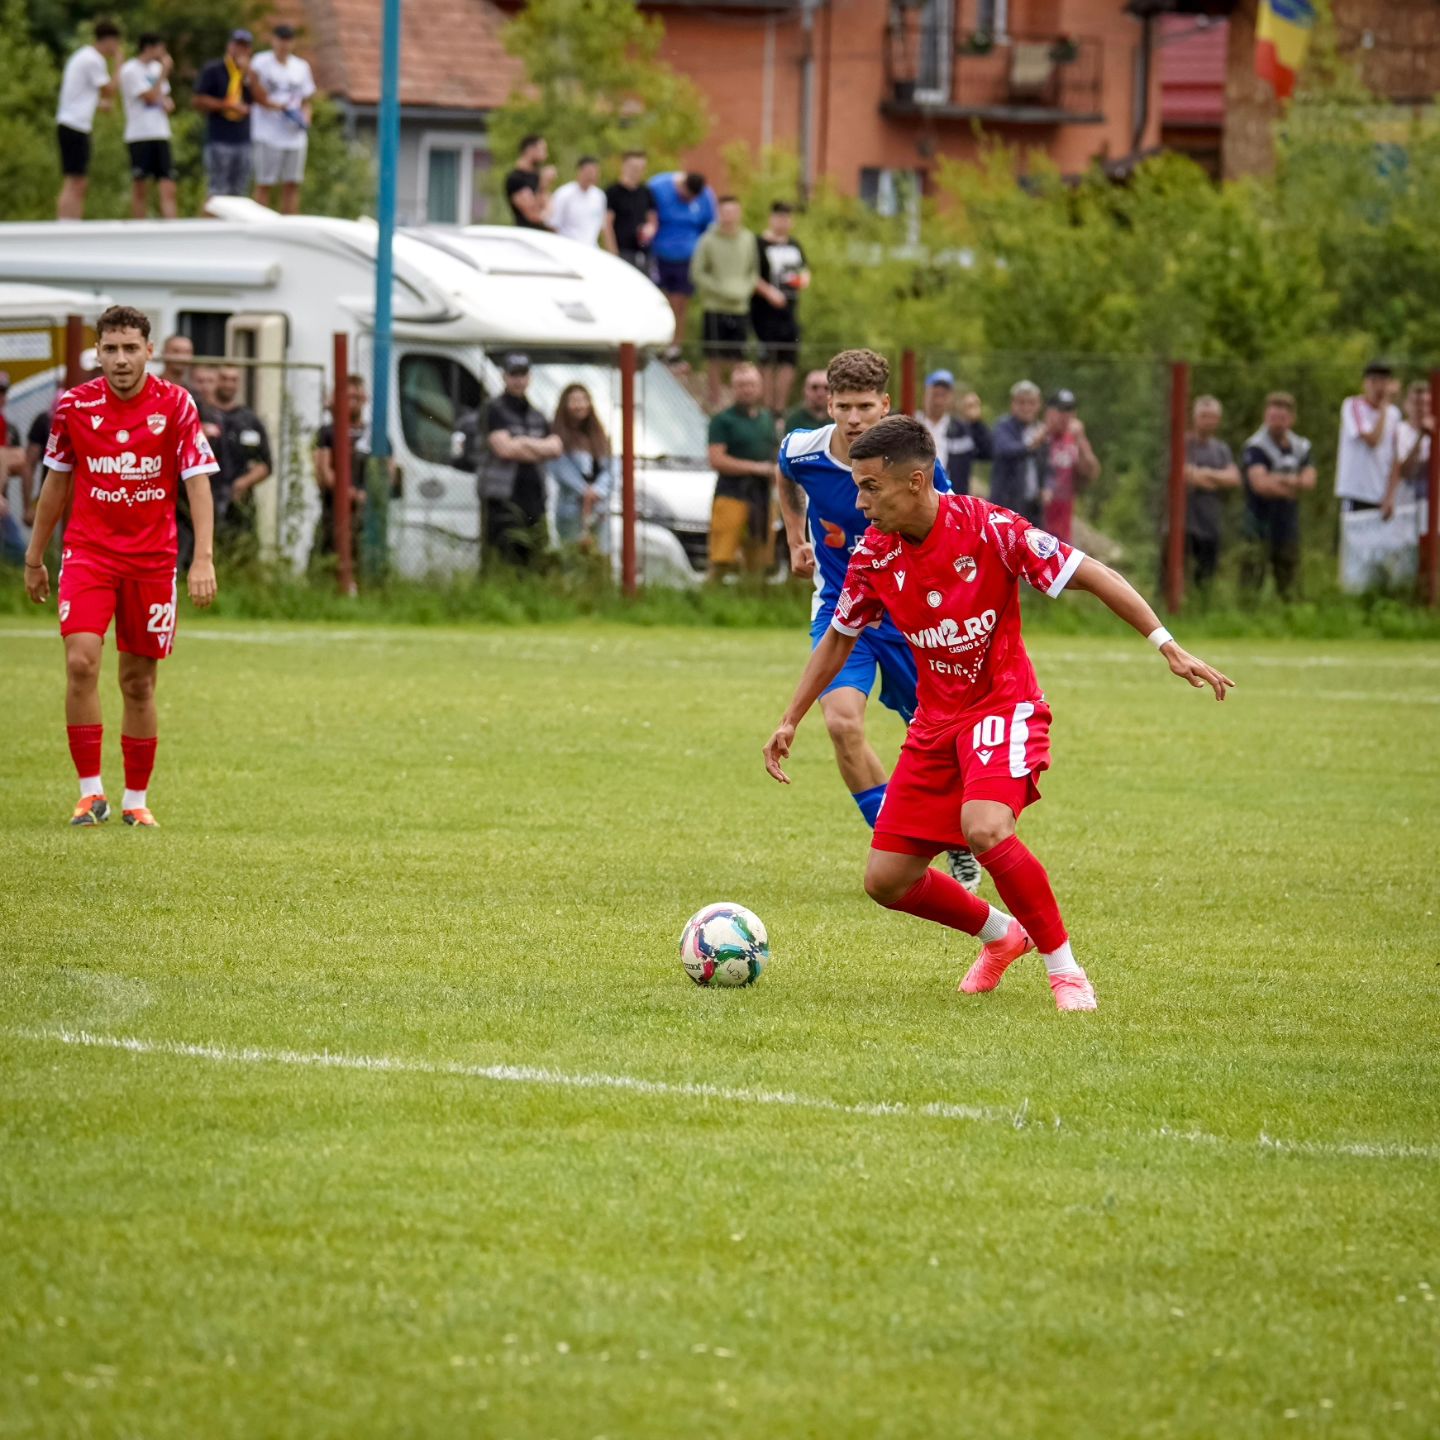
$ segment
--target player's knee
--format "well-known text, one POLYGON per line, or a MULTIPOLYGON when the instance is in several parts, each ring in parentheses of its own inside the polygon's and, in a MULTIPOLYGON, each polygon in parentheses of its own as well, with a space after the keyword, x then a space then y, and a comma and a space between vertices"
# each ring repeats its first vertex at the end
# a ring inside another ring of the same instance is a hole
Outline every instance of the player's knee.
POLYGON ((77 649, 68 649, 66 656, 66 665, 67 679, 72 686, 94 686, 98 677, 100 662, 99 654, 77 649))
POLYGON ((911 887, 912 882, 908 881, 906 877, 899 877, 869 868, 865 874, 864 887, 868 896, 878 904, 891 909, 901 900, 911 887))
POLYGON ((120 678, 120 687, 124 698, 132 703, 141 704, 148 703, 153 697, 155 689, 155 674, 149 670, 122 674, 120 678))
POLYGON ((965 825, 965 837, 971 850, 978 855, 983 853, 1002 843, 1016 833, 1013 818, 1002 816, 989 816, 971 821, 965 825))
POLYGON ((851 751, 865 744, 865 731, 863 715, 847 710, 837 709, 826 713, 825 718, 827 729, 835 748, 842 753, 851 751))

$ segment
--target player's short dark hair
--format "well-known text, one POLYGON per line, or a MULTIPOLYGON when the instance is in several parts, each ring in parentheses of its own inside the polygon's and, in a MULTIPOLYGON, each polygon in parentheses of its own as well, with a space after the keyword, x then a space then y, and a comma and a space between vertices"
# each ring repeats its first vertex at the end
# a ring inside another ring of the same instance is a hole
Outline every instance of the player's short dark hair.
POLYGON ((935 443, 929 428, 923 423, 908 416, 898 415, 884 418, 850 444, 850 461, 879 458, 888 466, 913 468, 933 463, 936 457, 935 443))
POLYGON ((149 317, 143 312, 133 307, 124 305, 113 305, 103 312, 96 323, 97 340, 109 331, 135 329, 139 331, 144 339, 149 340, 151 333, 151 325, 149 317))
POLYGON ((93 29, 93 36, 96 41, 111 38, 117 38, 122 34, 119 27, 113 20, 103 19, 96 22, 93 29))
POLYGON ((770 214, 793 214, 793 208, 790 203, 782 200, 776 200, 771 203, 770 210, 770 214))
POLYGON ((157 32, 142 32, 138 38, 137 43, 137 50, 143 51, 154 45, 165 43, 165 36, 157 32))
POLYGON ((704 174, 699 172, 687 172, 685 176, 685 185, 688 192, 696 196, 702 194, 706 188, 707 180, 704 174))
POLYGON ((544 136, 538 133, 532 133, 522 137, 518 145, 517 154, 522 154, 534 145, 544 139, 544 136))
POLYGON ((863 392, 887 392, 890 371, 889 363, 883 356, 869 349, 851 349, 839 353, 832 358, 827 369, 827 380, 832 394, 863 392))
POLYGON ((1273 405, 1281 406, 1287 409, 1293 414, 1297 412, 1298 408, 1294 396, 1287 392, 1277 392, 1267 394, 1265 402, 1266 407, 1273 405))

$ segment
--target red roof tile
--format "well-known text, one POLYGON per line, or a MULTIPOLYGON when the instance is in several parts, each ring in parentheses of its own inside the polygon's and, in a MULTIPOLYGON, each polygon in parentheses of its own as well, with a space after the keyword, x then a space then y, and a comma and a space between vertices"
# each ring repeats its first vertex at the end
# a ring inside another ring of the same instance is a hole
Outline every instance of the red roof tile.
POLYGON ((1171 15, 1162 18, 1160 60, 1162 124, 1223 125, 1229 24, 1221 19, 1201 28, 1193 15, 1171 15))
MULTIPOLYGON (((501 105, 520 76, 520 67, 504 49, 498 37, 505 18, 492 0, 414 0, 402 10, 400 97, 405 106, 485 110, 501 105)), ((303 26, 299 49, 312 64, 319 87, 360 106, 379 103, 382 0, 283 0, 275 8, 303 26)))

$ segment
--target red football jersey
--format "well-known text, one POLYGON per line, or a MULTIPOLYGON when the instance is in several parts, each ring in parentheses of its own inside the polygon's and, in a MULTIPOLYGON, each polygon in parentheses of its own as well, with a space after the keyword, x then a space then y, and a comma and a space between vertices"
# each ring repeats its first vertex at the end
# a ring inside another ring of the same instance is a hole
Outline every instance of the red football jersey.
POLYGON ((1061 593, 1085 555, 1010 511, 973 496, 941 494, 937 519, 929 535, 918 545, 870 527, 854 550, 832 626, 846 635, 857 635, 887 612, 906 637, 917 659, 918 709, 909 734, 922 746, 941 739, 971 722, 978 712, 1002 711, 1018 703, 1044 698, 1021 638, 1019 577, 1052 597, 1061 593))
POLYGON ((177 557, 176 499, 181 480, 220 469, 202 429, 195 401, 185 388, 149 375, 135 397, 121 401, 102 376, 63 393, 56 406, 44 460, 46 468, 73 473, 73 501, 63 540, 67 548, 100 555, 123 571, 139 574, 174 571, 177 557))

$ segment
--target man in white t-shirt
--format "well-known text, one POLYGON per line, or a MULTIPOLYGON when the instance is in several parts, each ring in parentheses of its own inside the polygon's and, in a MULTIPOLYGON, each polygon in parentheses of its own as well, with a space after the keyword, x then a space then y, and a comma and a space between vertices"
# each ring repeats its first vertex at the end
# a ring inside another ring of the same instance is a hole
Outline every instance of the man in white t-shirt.
POLYGON ((94 25, 94 43, 80 48, 69 57, 63 71, 56 116, 63 180, 57 203, 58 220, 82 220, 87 192, 92 130, 96 108, 108 109, 117 86, 115 69, 121 50, 120 31, 113 22, 101 20, 94 25))
POLYGON ((1364 371, 1361 395, 1347 397, 1343 403, 1338 447, 1335 493, 1340 498, 1342 512, 1380 509, 1385 497, 1396 452, 1401 413, 1389 398, 1392 371, 1390 365, 1374 360, 1364 371))
POLYGON ((155 182, 162 218, 177 218, 176 186, 171 143, 171 116, 174 106, 169 78, 173 64, 163 36, 152 32, 139 36, 137 55, 120 67, 119 84, 125 115, 124 138, 129 152, 132 177, 132 218, 143 219, 148 216, 149 184, 155 182))
POLYGON ((605 220, 608 206, 605 191, 598 185, 599 161, 591 156, 582 156, 578 163, 575 179, 559 187, 553 195, 549 215, 551 228, 558 233, 587 246, 595 247, 605 220))
POLYGON ((300 188, 304 175, 313 97, 317 89, 309 63, 294 53, 295 29, 282 22, 272 27, 272 49, 255 54, 250 66, 249 79, 255 102, 252 118, 256 202, 269 206, 272 186, 280 185, 282 214, 295 214, 299 212, 300 188))
POLYGON ((1416 380, 1408 387, 1405 398, 1405 416, 1398 429, 1396 449, 1388 487, 1381 509, 1383 520, 1392 518, 1397 500, 1404 499, 1424 503, 1428 497, 1431 450, 1435 431, 1435 422, 1430 401, 1430 384, 1425 380, 1416 380))

